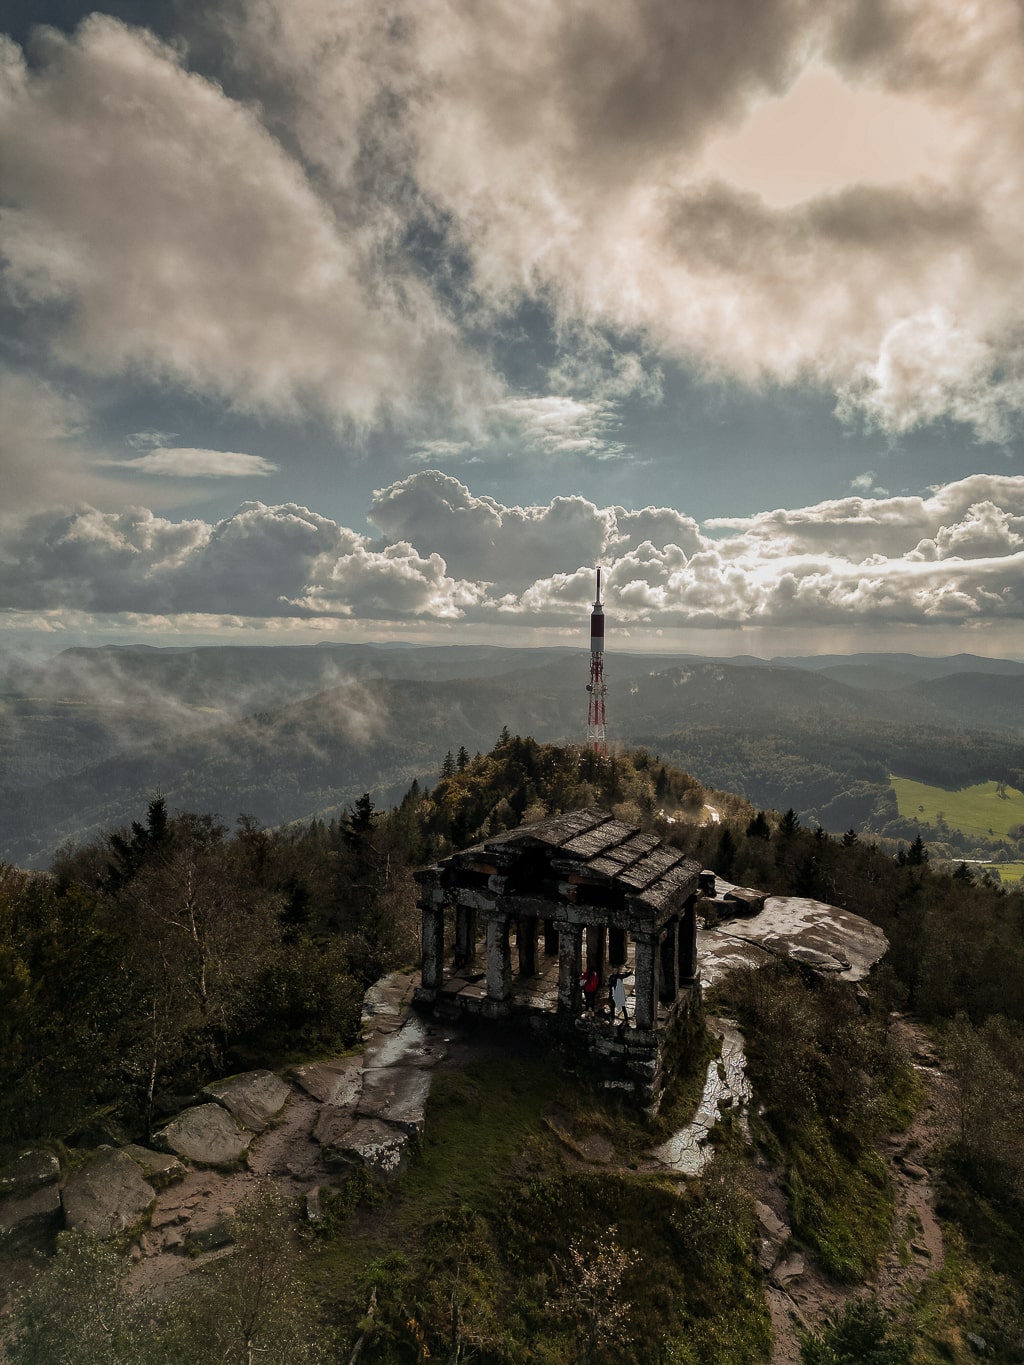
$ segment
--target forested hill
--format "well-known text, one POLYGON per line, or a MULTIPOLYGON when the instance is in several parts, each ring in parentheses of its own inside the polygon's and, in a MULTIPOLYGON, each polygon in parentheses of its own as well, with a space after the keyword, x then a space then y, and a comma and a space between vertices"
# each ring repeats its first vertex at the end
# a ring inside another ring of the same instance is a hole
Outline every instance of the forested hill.
MULTIPOLYGON (((8 659, 0 668, 0 856, 23 866, 44 867, 62 840, 90 838, 111 824, 127 821, 159 790, 169 806, 216 811, 226 819, 246 810, 268 824, 331 816, 368 789, 380 805, 397 798, 414 777, 432 783, 447 748, 486 748, 503 725, 543 740, 572 741, 584 733, 587 657, 583 651, 453 647, 330 646, 306 647, 73 650, 32 666, 8 659)), ((946 661, 905 656, 857 656, 844 660, 717 661, 608 653, 609 730, 621 745, 641 744, 717 787, 741 792, 758 806, 794 806, 804 819, 837 832, 853 826, 904 837, 913 833, 897 823, 889 773, 952 788, 992 779, 1020 787, 1024 770, 1024 665, 962 656, 946 661)))
MULTIPOLYGON (((894 1312, 869 1302, 806 1351, 807 1365, 877 1359, 893 1365, 967 1365, 974 1335, 994 1360, 1019 1361, 1024 1300, 1024 898, 961 869, 937 871, 920 839, 885 853, 868 841, 803 828, 795 812, 759 811, 640 750, 610 757, 503 733, 484 754, 456 745, 429 791, 415 783, 391 811, 378 811, 365 793, 332 819, 267 830, 247 818, 232 832, 206 813, 172 813, 156 798, 129 824, 60 857, 48 875, 0 869, 0 1161, 44 1139, 72 1165, 96 1145, 144 1138, 214 1076, 336 1054, 358 1042, 363 991, 385 970, 416 962, 419 925, 411 869, 456 847, 552 812, 594 803, 648 829, 719 874, 772 892, 824 898, 882 926, 892 949, 862 990, 781 964, 727 980, 714 1004, 740 1019, 754 1092, 752 1146, 735 1122, 724 1121, 713 1167, 678 1191, 641 1168, 655 1133, 556 1052, 517 1055, 440 1076, 422 1147, 405 1179, 389 1191, 357 1176, 325 1193, 321 1221, 300 1250, 278 1211, 264 1209, 260 1263, 292 1277, 253 1339, 271 1342, 285 1327, 303 1345, 278 1360, 350 1359, 357 1344, 367 1364, 455 1357, 496 1365, 532 1358, 562 1365, 580 1359, 570 1327, 584 1291, 602 1295, 610 1331, 589 1352, 594 1365, 765 1362, 771 1337, 756 1254, 755 1188, 767 1169, 782 1172, 796 1244, 837 1282, 869 1282, 888 1248, 913 1256, 914 1229, 893 1229, 894 1199, 882 1157, 921 1096, 889 1011, 911 1009, 933 1032, 953 1085, 957 1119, 941 1163, 947 1264, 894 1312), (602 1142, 596 1158, 557 1136, 581 1118, 602 1142)), ((93 1255, 72 1244, 14 1325, 23 1361, 52 1325, 54 1296, 79 1305, 97 1294, 133 1345, 124 1358, 155 1365, 208 1358, 209 1324, 195 1335, 211 1280, 201 1276, 181 1315, 149 1305, 137 1323, 119 1286, 115 1252, 93 1255)), ((696 1026, 679 1052, 659 1136, 693 1115, 712 1047, 696 1026)), ((235 1266, 253 1264, 243 1216, 235 1266)), ((68 1342, 91 1318, 68 1315, 68 1342)))

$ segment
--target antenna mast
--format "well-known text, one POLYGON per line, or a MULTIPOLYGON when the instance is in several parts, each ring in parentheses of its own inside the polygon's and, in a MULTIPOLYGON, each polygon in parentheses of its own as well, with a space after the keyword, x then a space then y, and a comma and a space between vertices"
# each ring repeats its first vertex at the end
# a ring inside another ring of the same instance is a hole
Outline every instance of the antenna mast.
POLYGON ((607 690, 603 676, 604 616, 601 598, 601 571, 599 567, 596 572, 596 598, 591 616, 591 641, 590 680, 587 689, 589 695, 587 733, 587 745, 595 751, 603 754, 607 752, 605 717, 605 698, 607 690))

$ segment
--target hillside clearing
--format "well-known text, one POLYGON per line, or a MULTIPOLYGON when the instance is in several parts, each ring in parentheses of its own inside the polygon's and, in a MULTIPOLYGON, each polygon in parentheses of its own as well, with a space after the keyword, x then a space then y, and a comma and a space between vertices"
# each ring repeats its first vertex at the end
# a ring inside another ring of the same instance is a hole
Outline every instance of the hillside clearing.
POLYGON ((935 826, 944 825, 984 841, 994 838, 1006 838, 1011 828, 1024 822, 1024 793, 1008 785, 990 781, 953 791, 890 775, 890 785, 897 799, 900 817, 935 826))

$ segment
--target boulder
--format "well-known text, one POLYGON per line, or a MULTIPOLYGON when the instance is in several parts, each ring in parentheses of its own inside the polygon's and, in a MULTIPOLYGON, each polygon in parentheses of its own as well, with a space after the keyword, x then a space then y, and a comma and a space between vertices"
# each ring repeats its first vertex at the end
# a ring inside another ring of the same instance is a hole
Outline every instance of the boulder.
POLYGON ((400 1175, 404 1168, 408 1141, 406 1133, 386 1123, 373 1119, 360 1118, 349 1122, 344 1129, 338 1128, 331 1135, 331 1141, 322 1147, 324 1165, 335 1171, 345 1170, 357 1165, 365 1167, 371 1175, 380 1180, 389 1180, 400 1175))
POLYGON ((0 1199, 11 1196, 22 1197, 44 1186, 57 1182, 60 1174, 59 1162, 51 1152, 39 1150, 28 1150, 0 1170, 0 1199))
POLYGON ((122 1150, 101 1148, 67 1178, 62 1195, 67 1226, 100 1237, 106 1237, 136 1225, 148 1214, 155 1202, 154 1190, 146 1180, 138 1164, 122 1150))
POLYGON ((55 1235, 62 1224, 62 1209, 59 1188, 54 1182, 31 1189, 27 1192, 0 1199, 0 1253, 17 1254, 32 1251, 53 1252, 55 1235))
POLYGON ((270 1120, 280 1112, 291 1093, 288 1084, 269 1070, 257 1070, 221 1080, 204 1087, 203 1094, 226 1108, 245 1127, 255 1133, 263 1132, 270 1120))
POLYGON ((211 1102, 185 1111, 154 1135, 153 1141, 158 1145, 198 1165, 211 1166, 232 1166, 242 1161, 247 1153, 250 1135, 241 1131, 235 1118, 222 1105, 211 1102))
POLYGON ((325 1104, 341 1107, 354 1107, 361 1093, 363 1060, 360 1055, 323 1062, 312 1063, 295 1067, 289 1075, 308 1094, 325 1104))
POLYGON ((123 1149, 139 1166, 148 1182, 157 1190, 162 1190, 172 1183, 184 1178, 185 1168, 183 1164, 173 1153, 156 1151, 133 1144, 128 1144, 123 1149))

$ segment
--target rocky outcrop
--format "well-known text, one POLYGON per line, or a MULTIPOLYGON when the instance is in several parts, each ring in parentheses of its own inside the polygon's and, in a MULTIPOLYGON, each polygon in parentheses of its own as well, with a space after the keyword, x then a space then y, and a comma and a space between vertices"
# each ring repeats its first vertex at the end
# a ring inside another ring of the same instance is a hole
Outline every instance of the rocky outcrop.
POLYGON ((84 1165, 70 1175, 63 1188, 62 1197, 67 1227, 105 1238, 140 1223, 155 1203, 155 1192, 144 1176, 138 1164, 123 1150, 102 1148, 87 1159, 84 1165))
POLYGON ((218 1103, 211 1102, 185 1111, 174 1119, 152 1138, 158 1146, 199 1165, 219 1167, 236 1165, 245 1158, 252 1135, 243 1131, 234 1116, 218 1103))
POLYGON ((290 1089, 286 1082, 269 1070, 256 1070, 214 1082, 203 1089, 202 1094, 223 1106, 247 1129, 254 1133, 261 1133, 283 1108, 290 1094, 290 1089))
POLYGON ((18 1254, 28 1251, 49 1251, 62 1221, 62 1209, 58 1183, 60 1171, 57 1159, 52 1153, 41 1151, 27 1151, 0 1171, 0 1252, 18 1254))
MULTIPOLYGON (((882 930, 864 918, 836 906, 801 897, 768 897, 762 910, 751 918, 730 920, 699 932, 698 945, 702 979, 707 987, 737 966, 759 966, 770 959, 781 957, 796 961, 820 973, 855 982, 863 979, 886 951, 889 944, 882 930)), ((719 879, 719 889, 730 887, 719 879)))

